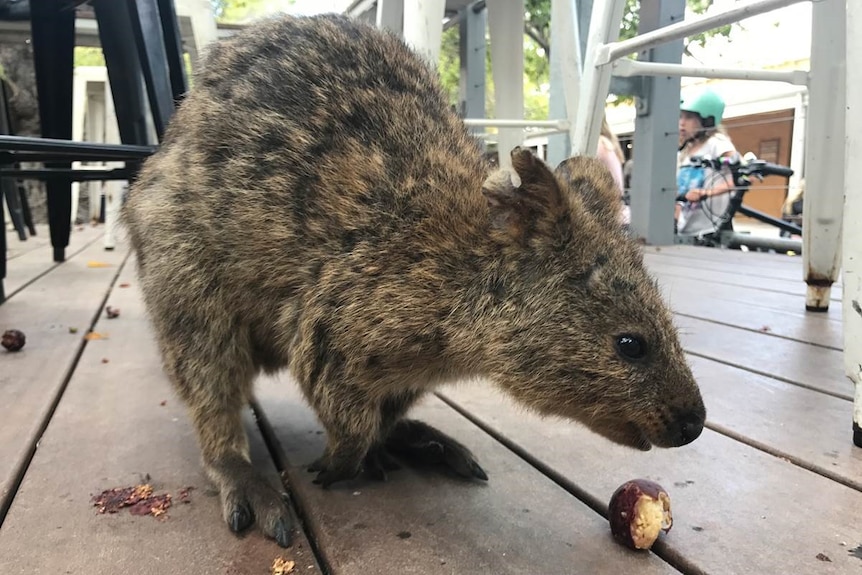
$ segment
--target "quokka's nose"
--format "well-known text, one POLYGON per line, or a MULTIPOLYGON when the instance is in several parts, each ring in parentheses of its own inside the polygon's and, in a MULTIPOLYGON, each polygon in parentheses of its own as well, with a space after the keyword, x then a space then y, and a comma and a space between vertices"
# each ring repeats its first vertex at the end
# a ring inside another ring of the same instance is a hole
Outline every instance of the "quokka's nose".
POLYGON ((702 411, 688 411, 678 413, 674 421, 667 429, 667 438, 670 444, 675 447, 682 446, 692 442, 700 436, 704 427, 705 417, 702 411))

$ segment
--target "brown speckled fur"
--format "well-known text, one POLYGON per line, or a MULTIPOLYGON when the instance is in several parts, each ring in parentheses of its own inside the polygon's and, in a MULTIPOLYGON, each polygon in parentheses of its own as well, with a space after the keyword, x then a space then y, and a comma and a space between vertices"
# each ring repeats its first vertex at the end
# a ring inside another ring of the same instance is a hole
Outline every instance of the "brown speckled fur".
POLYGON ((250 467, 240 416, 258 372, 289 369, 328 432, 328 451, 313 467, 323 485, 354 476, 362 467, 381 477, 392 465, 387 448, 443 449, 443 459, 462 475, 485 477, 467 448, 430 427, 401 418, 417 399, 444 382, 475 376, 488 378, 532 410, 578 420, 612 440, 638 448, 680 445, 694 439, 703 425, 704 407, 656 284, 646 273, 638 247, 618 229, 613 179, 596 159, 568 159, 554 172, 527 151, 513 151, 515 185, 508 171, 488 174, 480 151, 447 103, 434 74, 397 39, 337 16, 269 19, 213 47, 171 124, 163 147, 147 162, 123 210, 138 259, 140 280, 168 374, 187 405, 199 436, 206 469, 221 490, 225 520, 236 531, 257 520, 264 532, 287 545, 289 526, 283 500, 250 467), (636 334, 647 345, 644 359, 625 359, 615 343, 621 334, 636 334))

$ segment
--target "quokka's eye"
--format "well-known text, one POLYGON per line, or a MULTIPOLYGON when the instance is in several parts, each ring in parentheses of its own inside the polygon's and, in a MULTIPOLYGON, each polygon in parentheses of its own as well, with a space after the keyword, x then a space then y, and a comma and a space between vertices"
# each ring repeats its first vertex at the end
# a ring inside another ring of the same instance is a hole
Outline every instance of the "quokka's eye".
POLYGON ((615 344, 617 352, 625 359, 634 361, 643 359, 647 353, 647 345, 640 336, 631 334, 624 334, 617 336, 615 344))

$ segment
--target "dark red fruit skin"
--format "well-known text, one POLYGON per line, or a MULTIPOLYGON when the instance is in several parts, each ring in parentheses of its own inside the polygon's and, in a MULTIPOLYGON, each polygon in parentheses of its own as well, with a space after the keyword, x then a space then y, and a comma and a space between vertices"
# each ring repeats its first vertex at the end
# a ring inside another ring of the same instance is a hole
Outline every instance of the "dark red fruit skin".
POLYGON ((18 330, 12 329, 4 332, 0 344, 10 352, 16 352, 23 348, 26 342, 26 338, 24 333, 18 330))
POLYGON ((634 479, 623 484, 614 492, 610 499, 608 515, 612 535, 618 542, 631 549, 638 550, 632 537, 631 530, 631 521, 634 515, 636 503, 643 494, 658 500, 660 492, 665 492, 662 486, 655 482, 645 479, 634 479))

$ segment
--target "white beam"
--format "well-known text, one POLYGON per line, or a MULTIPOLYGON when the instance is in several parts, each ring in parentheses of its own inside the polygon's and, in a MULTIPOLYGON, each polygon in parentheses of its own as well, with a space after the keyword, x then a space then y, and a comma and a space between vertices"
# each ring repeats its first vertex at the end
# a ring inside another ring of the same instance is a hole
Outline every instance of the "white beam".
POLYGON ((856 172, 856 164, 862 156, 862 105, 860 105, 859 92, 862 88, 862 4, 857 1, 848 1, 846 7, 846 141, 844 161, 845 179, 844 197, 843 298, 844 359, 846 373, 854 383, 856 390, 854 408, 854 444, 862 448, 862 228, 859 224, 862 213, 862 184, 856 172))
POLYGON ((427 60, 435 70, 439 61, 443 19, 445 15, 445 0, 411 0, 404 3, 403 20, 403 33, 405 41, 419 54, 427 60))
POLYGON ((571 133, 572 155, 595 155, 610 82, 611 68, 608 64, 600 64, 599 53, 611 39, 618 37, 626 0, 595 0, 591 19, 583 70, 583 76, 575 121, 571 133))
POLYGON ((212 5, 210 0, 175 0, 175 8, 177 15, 187 16, 191 23, 193 38, 191 44, 187 43, 186 47, 191 59, 192 67, 196 69, 207 45, 218 39, 219 35, 212 5))
POLYGON ((403 35, 404 23, 404 0, 378 0, 376 8, 376 28, 383 30, 390 30, 400 37, 403 35))
POLYGON ((575 123, 578 99, 582 85, 583 59, 575 0, 551 0, 551 47, 554 64, 559 63, 563 97, 568 127, 570 132, 575 123))
POLYGON ((807 120, 808 97, 806 92, 802 92, 796 95, 796 101, 794 107, 794 115, 791 141, 790 158, 789 166, 795 173, 789 178, 789 189, 794 190, 799 186, 800 182, 804 175, 805 139, 807 120))
POLYGON ((660 44, 704 32, 754 16, 807 0, 755 0, 715 14, 696 16, 662 28, 636 36, 627 40, 610 43, 599 51, 598 64, 606 64, 627 55, 654 47, 660 44))
MULTIPOLYGON (((524 118, 524 60, 523 45, 525 12, 524 7, 524 0, 498 0, 488 3, 487 7, 495 101, 495 117, 517 120, 524 118)), ((499 165, 504 168, 511 165, 510 153, 512 149, 522 144, 524 136, 523 128, 500 128, 498 140, 499 165)))
MULTIPOLYGON (((806 309, 814 311, 824 311, 828 309, 832 283, 837 279, 841 263, 841 240, 844 185, 845 73, 846 44, 845 39, 844 0, 821 0, 812 4, 812 38, 805 170, 806 186, 803 213, 803 275, 807 284, 806 309)), ((859 94, 853 94, 855 100, 859 94)))
POLYGON ((613 75, 626 77, 643 75, 654 76, 678 76, 727 79, 784 82, 797 85, 808 85, 808 72, 803 70, 785 71, 761 70, 750 70, 734 68, 725 68, 664 63, 642 62, 623 58, 612 62, 613 75))

